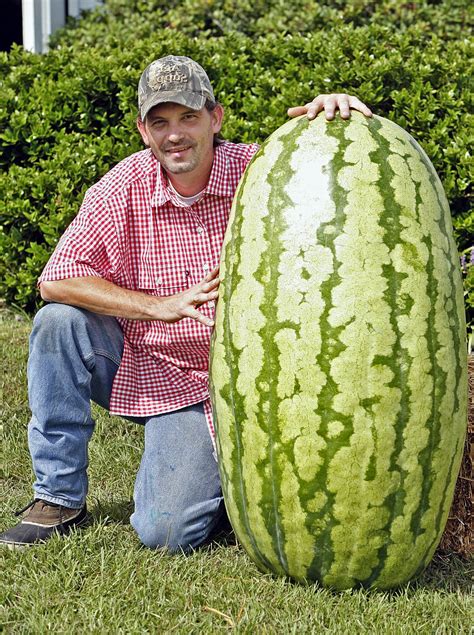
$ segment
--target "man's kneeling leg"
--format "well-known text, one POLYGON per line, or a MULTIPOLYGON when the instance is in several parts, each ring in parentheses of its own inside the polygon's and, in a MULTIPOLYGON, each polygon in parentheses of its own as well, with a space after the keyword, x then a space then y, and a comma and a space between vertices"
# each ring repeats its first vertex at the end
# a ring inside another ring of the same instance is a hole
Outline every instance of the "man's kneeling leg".
POLYGON ((211 534, 223 512, 223 502, 217 463, 213 454, 213 448, 202 404, 197 404, 181 410, 149 418, 145 426, 145 447, 134 491, 135 510, 131 518, 131 523, 143 544, 151 548, 165 547, 170 551, 188 551, 202 544, 211 534))

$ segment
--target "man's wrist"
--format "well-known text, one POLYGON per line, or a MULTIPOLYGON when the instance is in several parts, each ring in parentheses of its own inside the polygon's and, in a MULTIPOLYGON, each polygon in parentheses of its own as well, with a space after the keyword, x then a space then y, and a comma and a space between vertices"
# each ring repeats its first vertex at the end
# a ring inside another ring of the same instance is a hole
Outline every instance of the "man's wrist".
POLYGON ((147 296, 147 300, 144 305, 144 321, 157 321, 172 322, 176 320, 176 316, 172 309, 173 300, 175 296, 167 296, 163 297, 151 296, 147 296))

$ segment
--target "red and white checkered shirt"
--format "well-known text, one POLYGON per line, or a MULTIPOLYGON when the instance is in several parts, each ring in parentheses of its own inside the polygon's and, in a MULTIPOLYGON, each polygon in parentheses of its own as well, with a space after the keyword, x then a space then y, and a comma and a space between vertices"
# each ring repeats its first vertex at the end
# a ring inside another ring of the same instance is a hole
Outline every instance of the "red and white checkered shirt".
MULTIPOLYGON (((133 154, 119 163, 88 191, 78 215, 65 232, 41 275, 39 282, 87 276, 101 277, 125 288, 159 296, 172 295, 200 282, 219 262, 221 248, 235 190, 247 164, 258 149, 257 145, 224 143, 216 147, 210 178, 203 197, 189 208, 181 204, 169 186, 167 178, 150 149, 133 154)), ((211 329, 188 317, 172 324, 161 321, 135 321, 118 318, 124 333, 124 349, 122 361, 115 377, 110 402, 110 412, 114 414, 143 417, 169 412, 203 401, 210 432, 214 436, 208 386, 208 363, 211 329)), ((214 311, 212 306, 204 305, 198 310, 211 317, 214 311)))

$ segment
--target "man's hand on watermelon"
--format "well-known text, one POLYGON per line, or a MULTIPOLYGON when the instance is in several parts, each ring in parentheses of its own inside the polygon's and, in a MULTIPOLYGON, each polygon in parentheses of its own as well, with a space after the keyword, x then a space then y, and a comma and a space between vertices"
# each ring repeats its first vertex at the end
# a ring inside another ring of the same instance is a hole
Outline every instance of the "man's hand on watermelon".
POLYGON ((163 321, 171 323, 177 322, 185 317, 189 317, 207 326, 213 326, 215 321, 201 313, 198 309, 207 302, 211 307, 218 297, 218 289, 220 281, 219 276, 219 267, 216 267, 199 283, 180 293, 162 298, 163 303, 166 307, 166 311, 163 315, 163 321))
POLYGON ((338 94, 323 94, 319 95, 312 101, 302 106, 293 107, 288 109, 288 116, 295 117, 306 114, 310 120, 315 118, 320 111, 324 110, 327 121, 334 118, 336 110, 339 110, 340 114, 343 119, 348 119, 350 116, 350 110, 354 109, 369 117, 373 116, 371 110, 363 103, 357 97, 342 93, 338 94))

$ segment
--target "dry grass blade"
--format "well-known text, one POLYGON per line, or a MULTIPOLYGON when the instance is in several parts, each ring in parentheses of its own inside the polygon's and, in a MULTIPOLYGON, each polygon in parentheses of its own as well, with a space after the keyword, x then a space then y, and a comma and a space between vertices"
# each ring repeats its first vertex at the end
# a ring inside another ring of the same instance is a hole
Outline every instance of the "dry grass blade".
POLYGON ((235 628, 235 623, 231 617, 229 615, 211 607, 205 606, 204 605, 203 610, 215 614, 221 617, 233 628, 235 628))

